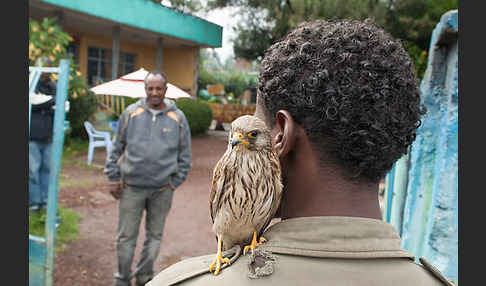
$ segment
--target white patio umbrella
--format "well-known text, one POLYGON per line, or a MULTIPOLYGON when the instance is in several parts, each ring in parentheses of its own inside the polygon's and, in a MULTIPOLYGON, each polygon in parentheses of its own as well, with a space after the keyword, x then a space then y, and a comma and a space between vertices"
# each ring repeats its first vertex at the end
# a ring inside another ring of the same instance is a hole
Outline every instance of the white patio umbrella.
MULTIPOLYGON (((141 98, 146 96, 144 85, 144 80, 149 71, 142 68, 136 71, 125 75, 118 79, 113 80, 99 85, 91 88, 90 90, 97 94, 108 95, 123 96, 135 98, 141 98)), ((191 95, 179 88, 167 82, 166 98, 174 99, 185 98, 191 98, 191 95)))

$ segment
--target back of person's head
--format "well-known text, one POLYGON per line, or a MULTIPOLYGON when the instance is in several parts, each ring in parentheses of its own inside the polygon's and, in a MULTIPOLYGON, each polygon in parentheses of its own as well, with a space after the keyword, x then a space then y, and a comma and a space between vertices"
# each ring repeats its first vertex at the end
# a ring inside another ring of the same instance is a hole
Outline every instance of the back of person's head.
POLYGON ((325 161, 340 166, 347 178, 363 179, 375 182, 381 179, 391 168, 394 162, 407 152, 407 148, 414 141, 421 116, 426 112, 420 100, 418 84, 412 61, 400 43, 368 20, 364 21, 344 20, 332 22, 320 20, 302 24, 268 49, 261 65, 258 87, 260 102, 271 125, 275 124, 275 115, 278 110, 287 110, 292 116, 295 122, 303 128, 310 139, 314 148, 321 156, 321 162, 325 161))
POLYGON ((165 73, 161 71, 155 70, 148 72, 144 80, 144 83, 147 84, 147 80, 149 76, 155 76, 160 75, 163 79, 165 83, 168 83, 168 79, 165 73))

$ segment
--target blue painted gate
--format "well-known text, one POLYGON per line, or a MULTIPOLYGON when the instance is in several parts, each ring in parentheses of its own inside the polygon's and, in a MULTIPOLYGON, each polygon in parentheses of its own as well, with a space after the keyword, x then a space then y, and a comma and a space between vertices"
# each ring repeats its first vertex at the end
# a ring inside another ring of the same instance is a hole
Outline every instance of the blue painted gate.
POLYGON ((421 84, 422 99, 427 108, 427 113, 422 120, 422 124, 418 131, 416 139, 409 153, 396 162, 386 178, 385 205, 384 219, 397 229, 402 239, 402 247, 417 257, 424 257, 448 278, 458 282, 458 95, 458 10, 446 12, 433 31, 430 45, 427 70, 421 84))
MULTIPOLYGON (((55 222, 57 210, 59 173, 61 168, 61 160, 64 141, 65 113, 65 108, 55 108, 54 119, 54 130, 50 163, 46 226, 45 227, 45 237, 40 237, 29 234, 29 286, 53 286, 53 279, 54 254, 56 234, 55 222)), ((70 61, 61 59, 59 67, 29 67, 29 95, 34 91, 38 81, 42 72, 59 73, 55 103, 57 107, 64 107, 67 96, 70 61)), ((29 101, 29 133, 30 131, 31 105, 29 101)))

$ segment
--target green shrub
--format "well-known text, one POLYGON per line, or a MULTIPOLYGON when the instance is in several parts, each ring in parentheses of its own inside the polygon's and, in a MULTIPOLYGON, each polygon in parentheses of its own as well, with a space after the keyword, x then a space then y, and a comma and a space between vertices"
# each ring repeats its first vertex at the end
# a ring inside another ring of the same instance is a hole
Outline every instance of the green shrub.
POLYGON ((189 126, 191 130, 191 135, 195 135, 205 133, 208 129, 212 121, 213 116, 212 111, 208 104, 204 102, 187 98, 183 98, 176 101, 176 105, 185 115, 187 119, 189 126))
POLYGON ((222 104, 223 102, 221 98, 220 97, 212 96, 206 101, 209 103, 218 103, 222 104))
POLYGON ((70 137, 87 138, 87 136, 84 125, 84 121, 89 121, 98 108, 98 104, 96 96, 91 92, 86 92, 86 95, 74 97, 72 93, 70 95, 69 93, 70 109, 66 114, 66 118, 70 123, 71 128, 71 132, 70 137))
POLYGON ((125 107, 127 107, 131 104, 135 103, 141 99, 139 98, 133 98, 129 97, 125 97, 123 98, 125 107))

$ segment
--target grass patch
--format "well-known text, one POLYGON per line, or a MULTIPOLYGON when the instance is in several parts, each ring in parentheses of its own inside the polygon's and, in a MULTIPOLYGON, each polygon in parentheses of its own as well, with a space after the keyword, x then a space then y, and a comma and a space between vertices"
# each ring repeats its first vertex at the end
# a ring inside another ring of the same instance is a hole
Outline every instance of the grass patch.
POLYGON ((62 156, 62 164, 68 164, 73 166, 85 168, 89 169, 92 168, 97 169, 97 167, 92 165, 88 165, 85 158, 82 160, 77 156, 81 153, 87 153, 89 146, 89 141, 87 140, 76 137, 69 139, 68 143, 64 145, 62 156))
MULTIPOLYGON (((81 217, 78 213, 71 209, 59 207, 58 211, 61 218, 61 223, 56 230, 56 240, 55 253, 61 251, 65 248, 65 244, 69 242, 73 241, 77 239, 79 235, 78 222, 81 217)), ((47 215, 46 210, 42 210, 38 212, 33 211, 29 211, 29 234, 45 238, 45 231, 46 221, 47 215)))
POLYGON ((62 154, 62 158, 63 164, 66 163, 75 163, 75 161, 79 161, 76 158, 77 155, 82 152, 86 152, 86 150, 88 150, 89 145, 89 141, 78 138, 69 138, 69 143, 64 145, 63 151, 62 154))
POLYGON ((64 157, 69 158, 74 156, 81 152, 88 150, 89 142, 88 140, 84 140, 80 138, 76 137, 69 139, 68 143, 64 145, 63 156, 64 157))

